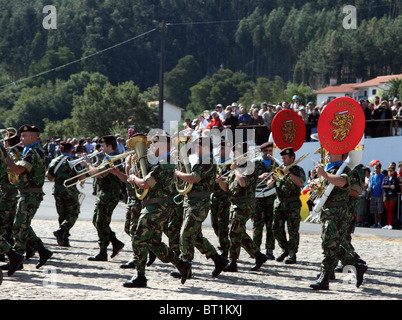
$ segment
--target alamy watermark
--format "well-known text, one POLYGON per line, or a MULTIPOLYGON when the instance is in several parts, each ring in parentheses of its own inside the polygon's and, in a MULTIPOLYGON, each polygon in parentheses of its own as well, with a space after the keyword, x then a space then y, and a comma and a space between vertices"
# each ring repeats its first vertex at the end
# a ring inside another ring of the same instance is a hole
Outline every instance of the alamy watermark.
POLYGON ((357 29, 357 11, 355 6, 351 5, 346 5, 348 6, 343 7, 343 13, 346 14, 346 15, 343 20, 342 25, 344 29, 357 29))
POLYGON ((51 5, 47 5, 43 7, 42 13, 47 14, 47 16, 43 19, 42 24, 43 28, 48 30, 51 29, 57 29, 57 10, 55 6, 51 5))

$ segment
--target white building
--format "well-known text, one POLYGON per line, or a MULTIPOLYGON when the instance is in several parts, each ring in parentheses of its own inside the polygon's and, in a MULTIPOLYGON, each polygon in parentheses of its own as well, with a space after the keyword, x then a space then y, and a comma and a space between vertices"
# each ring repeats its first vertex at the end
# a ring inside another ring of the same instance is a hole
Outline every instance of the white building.
POLYGON ((336 83, 325 88, 315 91, 314 94, 317 94, 317 105, 321 106, 322 102, 329 98, 332 100, 336 98, 343 97, 350 97, 356 99, 355 100, 372 98, 376 96, 380 96, 381 98, 383 92, 388 89, 388 82, 393 79, 398 78, 402 78, 402 73, 397 75, 379 76, 373 79, 360 83, 356 83, 336 85, 336 83))
MULTIPOLYGON (((183 108, 171 103, 164 100, 163 107, 163 130, 168 133, 177 131, 179 121, 181 120, 183 108)), ((158 109, 159 105, 159 101, 151 101, 153 102, 148 102, 148 106, 155 105, 158 109)))

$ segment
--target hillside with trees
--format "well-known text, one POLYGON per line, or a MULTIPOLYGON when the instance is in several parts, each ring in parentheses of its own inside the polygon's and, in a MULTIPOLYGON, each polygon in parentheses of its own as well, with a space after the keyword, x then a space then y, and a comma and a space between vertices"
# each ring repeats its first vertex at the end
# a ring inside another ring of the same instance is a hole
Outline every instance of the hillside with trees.
POLYGON ((134 124, 139 131, 157 125, 157 113, 154 109, 144 113, 147 101, 157 100, 161 49, 161 21, 166 20, 165 73, 164 98, 186 110, 185 115, 196 115, 204 109, 211 109, 218 103, 225 105, 237 100, 247 105, 264 101, 276 103, 297 94, 307 100, 314 99, 313 91, 327 85, 330 78, 336 78, 339 83, 355 82, 357 78, 365 80, 381 75, 402 73, 402 0, 309 1, 305 0, 228 0, 224 1, 144 0, 55 0, 51 3, 57 10, 57 29, 45 29, 42 24, 46 14, 41 10, 50 3, 42 0, 12 1, 0 0, 0 26, 2 37, 0 42, 0 124, 2 128, 30 123, 38 126, 47 136, 97 135, 109 133, 134 124), (346 15, 342 10, 345 5, 355 5, 357 17, 357 29, 345 29, 342 24, 346 15))

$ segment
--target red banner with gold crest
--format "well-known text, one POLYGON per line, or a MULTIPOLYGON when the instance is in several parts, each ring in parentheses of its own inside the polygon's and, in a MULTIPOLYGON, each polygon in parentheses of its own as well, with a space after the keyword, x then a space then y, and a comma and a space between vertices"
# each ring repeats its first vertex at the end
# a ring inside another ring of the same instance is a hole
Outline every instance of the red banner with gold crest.
POLYGON ((365 118, 363 110, 360 104, 354 99, 347 97, 341 97, 330 102, 321 113, 319 119, 317 129, 318 137, 321 144, 326 151, 336 154, 344 154, 354 149, 360 141, 364 133, 365 127, 365 118))
POLYGON ((294 151, 299 150, 303 144, 305 140, 306 130, 304 122, 300 115, 299 115, 294 111, 290 109, 285 109, 287 110, 282 110, 277 113, 272 121, 271 130, 274 141, 278 148, 282 150, 289 147, 293 147, 294 151))

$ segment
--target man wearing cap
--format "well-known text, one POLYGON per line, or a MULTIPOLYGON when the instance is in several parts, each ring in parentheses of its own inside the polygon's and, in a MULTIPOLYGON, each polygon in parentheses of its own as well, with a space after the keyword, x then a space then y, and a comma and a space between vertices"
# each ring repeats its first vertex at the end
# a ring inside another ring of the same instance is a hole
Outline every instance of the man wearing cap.
POLYGON ((331 273, 332 275, 340 258, 345 265, 354 266, 356 271, 356 286, 359 287, 363 280, 363 276, 368 267, 358 262, 357 257, 352 247, 342 247, 343 239, 346 234, 349 212, 348 205, 348 201, 351 189, 351 185, 350 180, 351 170, 346 166, 340 175, 337 173, 347 155, 328 153, 329 162, 324 168, 317 164, 315 167, 318 175, 322 177, 334 186, 323 207, 321 214, 321 220, 322 232, 321 236, 322 242, 322 247, 324 258, 321 263, 321 272, 317 281, 309 286, 315 290, 329 290, 329 280, 331 273))
MULTIPOLYGON (((62 149, 61 148, 62 154, 51 161, 47 173, 47 177, 49 181, 54 181, 52 193, 55 199, 56 208, 58 215, 59 229, 53 232, 57 240, 58 246, 70 247, 69 241, 70 231, 78 218, 80 212, 79 193, 78 189, 74 186, 67 188, 64 185, 64 181, 77 175, 77 172, 71 168, 68 162, 73 159, 73 147, 71 143, 63 142, 61 143, 62 149)), ((83 179, 86 177, 82 175, 78 178, 83 179)), ((74 179, 71 183, 75 183, 74 179)))
POLYGON ((22 253, 26 252, 28 245, 39 252, 39 261, 36 266, 37 269, 44 265, 53 254, 50 250, 46 249, 41 239, 35 233, 31 226, 31 222, 43 198, 43 193, 42 189, 45 178, 45 154, 39 142, 39 128, 29 125, 25 125, 19 128, 21 135, 21 140, 24 147, 21 158, 15 163, 7 156, 7 164, 11 170, 19 176, 18 184, 19 196, 18 207, 15 220, 13 233, 15 241, 14 247, 17 252, 22 253))
POLYGON ((212 274, 215 278, 219 275, 228 262, 226 258, 218 254, 214 246, 202 235, 202 223, 207 217, 210 205, 210 196, 213 191, 216 180, 217 167, 214 163, 212 148, 212 142, 210 137, 200 137, 196 142, 196 151, 198 151, 198 161, 191 169, 191 173, 184 173, 176 170, 176 177, 186 182, 193 184, 191 191, 184 196, 184 217, 183 224, 180 235, 180 244, 181 258, 184 260, 192 261, 194 257, 194 246, 203 254, 214 261, 215 267, 212 274))
MULTIPOLYGON (((282 250, 281 255, 276 258, 276 261, 281 262, 286 258, 285 263, 288 264, 296 264, 296 254, 298 250, 299 242, 300 210, 302 205, 300 199, 301 188, 304 184, 306 177, 304 170, 299 166, 295 165, 288 169, 285 177, 276 180, 275 184, 277 196, 274 203, 274 214, 273 231, 275 238, 282 250), (286 238, 285 223, 287 224, 289 239, 286 238)), ((283 149, 280 153, 284 169, 285 168, 292 165, 295 160, 295 155, 293 147, 283 149)))
MULTIPOLYGON (((9 212, 3 208, 1 208, 0 215, 0 255, 7 255, 9 262, 3 267, 2 265, 1 269, 8 269, 8 275, 11 276, 15 271, 19 269, 22 264, 24 257, 23 255, 13 250, 10 241, 11 237, 7 237, 7 229, 9 226, 9 212)), ((6 157, 8 157, 6 149, 0 143, 0 183, 2 184, 7 181, 7 170, 6 157)), ((2 272, 0 269, 0 285, 2 278, 2 272)), ((1 200, 1 206, 3 207, 3 203, 4 199, 1 200)))
MULTIPOLYGON (((112 251, 111 258, 113 258, 121 251, 124 246, 124 243, 118 240, 115 234, 110 227, 111 218, 114 210, 118 203, 120 198, 120 180, 117 176, 106 171, 101 174, 97 174, 100 172, 89 163, 89 175, 96 175, 99 192, 97 200, 95 204, 95 209, 93 218, 93 222, 98 234, 98 242, 100 249, 99 253, 96 255, 88 258, 89 261, 107 261, 107 248, 111 242, 112 244, 112 251)), ((108 135, 101 138, 99 141, 105 154, 105 157, 102 164, 106 164, 106 168, 111 166, 107 164, 109 157, 117 156, 117 145, 116 136, 108 135)), ((114 167, 122 162, 119 160, 113 162, 114 167)), ((120 165, 118 170, 122 170, 120 165)))
MULTIPOLYGON (((225 191, 229 191, 231 204, 230 211, 230 232, 229 230, 230 244, 229 252, 230 264, 223 270, 227 272, 237 272, 237 261, 240 255, 241 248, 244 248, 248 254, 255 258, 255 265, 250 269, 254 271, 258 270, 269 258, 261 253, 257 246, 246 232, 246 224, 255 210, 255 193, 258 176, 258 173, 253 163, 248 159, 245 161, 234 161, 231 166, 229 175, 218 180, 220 187, 225 191)), ((235 144, 233 148, 235 158, 247 152, 247 143, 235 144)))
POLYGON ((220 118, 222 122, 226 119, 226 114, 224 110, 223 111, 223 107, 222 104, 217 104, 216 107, 216 111, 218 112, 219 118, 220 118))
MULTIPOLYGON (((167 263, 169 262, 176 266, 181 276, 181 283, 184 284, 189 275, 191 268, 191 264, 187 261, 181 260, 174 251, 161 241, 163 228, 166 224, 172 212, 169 208, 169 204, 171 191, 174 187, 175 167, 170 161, 170 137, 166 135, 157 135, 152 138, 152 144, 151 148, 154 157, 153 162, 146 176, 141 178, 132 173, 128 177, 127 181, 138 188, 149 190, 146 196, 143 200, 143 205, 136 229, 132 238, 132 245, 135 257, 133 262, 137 270, 137 276, 134 276, 131 280, 124 283, 123 286, 132 288, 137 287, 147 287, 147 281, 145 274, 147 252, 151 251, 163 262, 167 263)), ((120 176, 122 175, 114 169, 112 170, 120 176)))
MULTIPOLYGON (((211 201, 209 214, 211 218, 211 224, 217 237, 218 237, 219 248, 221 251, 223 256, 227 257, 228 255, 230 243, 229 238, 229 220, 230 206, 229 193, 222 190, 217 182, 213 190, 213 195, 211 201)), ((230 141, 226 141, 222 140, 220 146, 220 154, 218 167, 221 168, 218 173, 220 175, 225 175, 231 170, 229 165, 222 166, 220 167, 219 164, 223 164, 227 161, 232 148, 232 144, 230 141)))
POLYGON ((267 257, 272 260, 274 259, 273 251, 275 247, 275 238, 272 231, 273 213, 273 207, 276 196, 275 192, 268 196, 264 196, 262 190, 267 189, 272 180, 267 178, 273 172, 274 168, 280 167, 279 165, 272 156, 273 152, 273 142, 266 142, 260 146, 261 154, 262 155, 255 160, 255 165, 259 175, 258 180, 260 183, 264 180, 263 187, 256 190, 256 205, 255 210, 252 216, 253 226, 253 240, 259 249, 261 247, 264 225, 266 228, 266 237, 265 248, 267 257))

